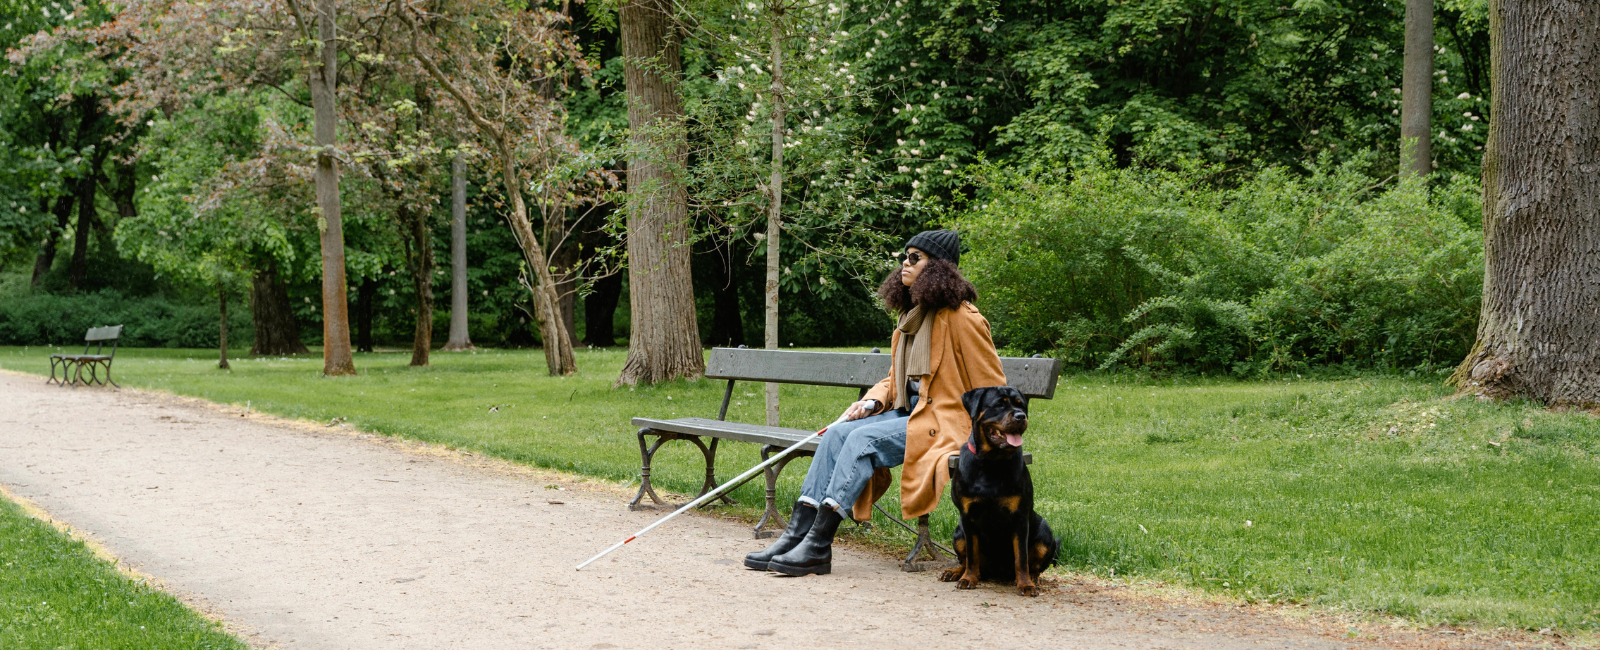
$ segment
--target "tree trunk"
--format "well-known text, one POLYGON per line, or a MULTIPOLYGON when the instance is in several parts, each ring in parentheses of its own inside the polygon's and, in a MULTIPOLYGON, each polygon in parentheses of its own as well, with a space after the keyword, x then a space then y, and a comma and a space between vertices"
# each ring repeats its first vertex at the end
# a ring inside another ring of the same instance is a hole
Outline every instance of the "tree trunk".
MULTIPOLYGON (((772 149, 770 178, 768 185, 769 204, 765 243, 766 247, 765 320, 765 348, 778 349, 779 299, 781 260, 781 216, 784 174, 783 168, 785 121, 784 89, 782 67, 783 40, 781 14, 772 13, 769 17, 771 28, 771 99, 773 104, 771 129, 772 149)), ((766 418, 768 426, 779 426, 780 415, 779 398, 779 384, 768 382, 765 386, 766 418)), ((769 13, 777 8, 769 5, 769 13)))
POLYGON ((309 351, 300 339, 298 323, 293 313, 286 286, 279 278, 275 262, 270 260, 255 270, 252 276, 251 303, 254 338, 250 354, 261 355, 305 354, 309 351))
POLYGON ((406 12, 400 16, 412 29, 412 53, 432 78, 454 96, 463 110, 495 153, 511 209, 508 220, 526 264, 536 276, 530 287, 534 299, 535 316, 539 323, 548 371, 553 377, 577 372, 571 341, 560 321, 559 302, 546 255, 532 228, 523 194, 523 180, 516 167, 518 153, 505 124, 493 124, 477 111, 474 105, 418 46, 416 21, 406 12))
POLYGON ((37 287, 43 276, 51 270, 57 253, 57 242, 60 236, 69 224, 76 197, 70 194, 57 198, 54 211, 57 218, 57 223, 55 229, 47 231, 43 242, 41 251, 36 259, 31 281, 31 285, 37 287))
POLYGON ((75 231, 74 245, 69 274, 69 285, 75 289, 80 288, 86 279, 88 242, 91 231, 96 221, 96 198, 100 168, 106 156, 105 143, 96 141, 95 134, 101 116, 96 98, 88 96, 79 99, 81 110, 81 117, 77 139, 80 150, 93 144, 94 150, 90 157, 90 164, 84 176, 78 180, 76 190, 79 215, 75 231))
POLYGON ((693 292, 686 191, 679 177, 687 157, 687 142, 682 123, 682 103, 678 87, 682 66, 680 48, 667 0, 627 0, 620 11, 625 80, 634 153, 628 164, 628 255, 631 322, 628 357, 616 385, 660 382, 673 379, 699 377, 704 371, 693 292))
POLYGON ((409 366, 428 366, 432 340, 434 299, 432 288, 432 278, 434 271, 434 262, 431 235, 424 213, 408 208, 402 203, 398 209, 402 211, 402 221, 409 226, 408 262, 411 269, 416 297, 416 317, 413 344, 413 355, 409 366))
POLYGON ((1407 0, 1405 19, 1405 42, 1402 84, 1400 175, 1426 176, 1432 172, 1431 143, 1431 114, 1434 41, 1433 0, 1407 0))
POLYGON ((357 290, 357 345, 358 351, 369 353, 374 351, 372 331, 373 327, 373 303, 377 290, 376 280, 369 278, 364 278, 357 290))
MULTIPOLYGON (((69 274, 69 286, 74 289, 81 288, 85 284, 87 268, 87 252, 89 237, 97 219, 96 200, 98 175, 93 171, 99 164, 95 164, 91 171, 78 181, 76 204, 79 212, 74 234, 74 245, 69 274)), ((103 162, 103 156, 97 153, 91 157, 92 164, 103 162)))
POLYGON ((469 335, 468 314, 469 289, 467 279, 466 235, 465 168, 464 160, 458 155, 452 163, 451 277, 451 318, 448 342, 442 350, 457 351, 474 349, 469 335))
POLYGON ((716 259, 713 263, 713 311, 711 340, 713 344, 732 347, 745 344, 739 294, 738 265, 730 258, 734 254, 731 244, 721 251, 725 255, 715 255, 716 259))
POLYGON ((495 142, 501 165, 503 182, 511 204, 510 223, 514 237, 522 250, 526 264, 536 275, 531 287, 548 371, 551 376, 561 376, 576 372, 572 342, 560 320, 559 300, 547 258, 532 229, 521 188, 521 179, 515 168, 516 152, 502 134, 495 142))
POLYGON ((309 83, 313 108, 315 143, 319 149, 314 175, 322 260, 323 350, 325 376, 356 375, 350 343, 344 244, 339 186, 339 172, 335 157, 337 112, 336 99, 337 74, 336 70, 337 48, 334 0, 316 0, 316 19, 320 43, 319 64, 309 67, 309 83))
POLYGON ((559 302, 561 321, 569 340, 577 341, 575 318, 577 298, 578 270, 581 261, 576 241, 562 241, 570 238, 567 224, 563 221, 551 229, 547 241, 551 242, 552 255, 551 259, 559 302))
POLYGON ((227 293, 225 287, 219 283, 218 288, 220 321, 219 326, 219 349, 220 359, 218 368, 226 370, 231 370, 228 359, 228 343, 227 336, 228 332, 227 301, 227 293))
POLYGON ((1463 390, 1496 398, 1527 397, 1555 406, 1600 407, 1600 270, 1600 151, 1600 4, 1570 0, 1490 0, 1492 116, 1483 167, 1485 257, 1486 271, 1477 343, 1452 378, 1463 390))
POLYGON ((584 343, 594 347, 610 347, 616 345, 615 338, 614 319, 622 288, 623 276, 618 272, 596 280, 592 291, 585 299, 586 328, 584 343))

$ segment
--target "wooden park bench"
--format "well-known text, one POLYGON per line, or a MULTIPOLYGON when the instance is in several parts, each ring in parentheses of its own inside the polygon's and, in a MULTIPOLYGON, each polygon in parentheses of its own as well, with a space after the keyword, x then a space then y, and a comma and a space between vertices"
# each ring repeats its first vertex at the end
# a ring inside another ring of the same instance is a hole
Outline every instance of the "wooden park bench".
POLYGON ((86 343, 84 354, 54 354, 50 357, 52 374, 47 384, 54 382, 61 386, 74 385, 81 383, 119 386, 111 378, 111 367, 123 325, 92 328, 87 331, 85 338, 86 343), (82 376, 82 371, 86 366, 92 374, 86 381, 82 376), (112 346, 108 354, 101 354, 105 351, 104 345, 109 341, 112 346), (105 378, 99 377, 99 371, 102 367, 105 372, 105 378), (58 366, 61 370, 61 378, 57 380, 56 375, 58 366), (94 354, 88 353, 91 345, 96 347, 94 354))
MULTIPOLYGON (((759 444, 763 460, 812 434, 814 430, 786 428, 725 421, 736 381, 767 382, 857 388, 860 396, 890 373, 891 357, 874 348, 871 353, 840 353, 749 349, 741 348, 713 348, 705 375, 707 379, 728 380, 721 406, 715 419, 693 417, 672 419, 634 418, 642 458, 641 485, 629 508, 635 509, 671 506, 655 492, 651 480, 652 459, 664 443, 678 439, 697 446, 705 458, 705 479, 698 497, 719 485, 715 477, 715 459, 719 442, 724 439, 759 444), (642 503, 647 496, 652 503, 642 503)), ((1036 356, 1031 358, 1001 358, 1007 382, 1030 398, 1052 399, 1061 362, 1036 356)), ((813 455, 817 446, 814 441, 765 470, 766 488, 765 512, 753 531, 757 539, 775 536, 787 523, 777 509, 776 488, 779 474, 796 457, 813 455), (764 530, 770 522, 776 529, 764 530)), ((879 507, 879 512, 916 535, 916 541, 902 568, 908 571, 919 571, 949 564, 936 549, 945 548, 930 540, 927 515, 919 518, 916 529, 879 507), (924 554, 932 559, 918 560, 924 554)), ((734 503, 726 496, 721 497, 726 503, 734 503)), ((1025 462, 1031 463, 1031 455, 1025 455, 1025 462)))

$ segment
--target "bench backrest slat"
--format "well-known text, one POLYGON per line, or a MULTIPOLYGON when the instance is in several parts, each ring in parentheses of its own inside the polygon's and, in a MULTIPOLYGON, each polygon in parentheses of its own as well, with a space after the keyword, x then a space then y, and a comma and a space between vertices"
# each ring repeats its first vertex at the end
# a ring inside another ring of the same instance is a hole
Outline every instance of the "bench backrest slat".
MULTIPOLYGON (((861 388, 871 387, 888 375, 892 359, 888 353, 851 353, 725 348, 712 348, 705 376, 710 379, 753 381, 861 388)), ((1060 360, 1045 358, 1019 358, 1003 357, 1001 361, 1009 384, 1031 398, 1053 398, 1060 365, 1060 360)))
POLYGON ((889 354, 816 352, 756 349, 712 348, 705 376, 711 379, 723 379, 862 388, 873 386, 888 374, 891 359, 889 354))
POLYGON ((118 339, 123 328, 122 324, 115 326, 109 326, 92 328, 87 331, 85 341, 89 342, 113 340, 118 339))

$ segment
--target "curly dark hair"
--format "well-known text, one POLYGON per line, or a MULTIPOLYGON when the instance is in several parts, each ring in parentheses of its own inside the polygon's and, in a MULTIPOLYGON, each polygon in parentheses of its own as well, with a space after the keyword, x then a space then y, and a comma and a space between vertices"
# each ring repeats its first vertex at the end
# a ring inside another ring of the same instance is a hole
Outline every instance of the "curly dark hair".
POLYGON ((959 307, 963 301, 977 301, 976 288, 962 276, 957 266, 945 260, 930 257, 914 284, 908 288, 902 283, 900 267, 894 268, 881 284, 877 294, 891 310, 901 313, 908 311, 912 305, 920 305, 931 314, 943 309, 959 307))

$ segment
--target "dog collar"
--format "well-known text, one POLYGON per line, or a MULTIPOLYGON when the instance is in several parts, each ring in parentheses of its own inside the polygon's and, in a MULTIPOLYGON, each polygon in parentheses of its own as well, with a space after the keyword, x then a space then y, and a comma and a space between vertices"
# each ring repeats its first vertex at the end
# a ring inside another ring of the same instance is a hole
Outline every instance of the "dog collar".
POLYGON ((966 445, 966 446, 969 451, 975 455, 978 453, 975 447, 969 438, 969 440, 966 445))

